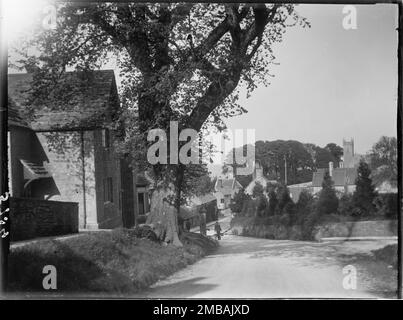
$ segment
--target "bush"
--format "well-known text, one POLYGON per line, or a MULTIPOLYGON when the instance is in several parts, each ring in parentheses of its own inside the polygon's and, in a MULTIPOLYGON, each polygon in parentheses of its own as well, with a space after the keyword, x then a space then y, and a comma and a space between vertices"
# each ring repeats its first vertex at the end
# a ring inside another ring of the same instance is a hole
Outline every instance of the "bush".
POLYGON ((377 214, 388 219, 397 219, 398 215, 398 194, 380 194, 375 198, 374 203, 376 208, 377 214))
POLYGON ((261 217, 265 216, 267 211, 268 206, 269 206, 266 196, 262 194, 257 199, 257 215, 261 217))
POLYGON ((383 261, 389 265, 393 266, 394 269, 397 269, 398 263, 398 248, 396 244, 392 244, 394 245, 388 245, 383 248, 376 250, 372 251, 376 259, 379 260, 383 261))
POLYGON ((238 215, 241 215, 245 213, 245 204, 251 199, 249 195, 245 194, 244 190, 242 189, 236 193, 231 201, 229 206, 232 212, 238 215))
POLYGON ((351 216, 353 212, 354 208, 354 204, 352 195, 348 194, 343 194, 339 202, 338 212, 340 215, 347 216, 351 216))
POLYGON ((324 178, 322 185, 322 189, 319 194, 319 198, 317 204, 316 210, 321 214, 325 214, 336 213, 338 208, 339 201, 336 194, 335 190, 333 186, 333 182, 330 177, 328 172, 326 172, 324 178))

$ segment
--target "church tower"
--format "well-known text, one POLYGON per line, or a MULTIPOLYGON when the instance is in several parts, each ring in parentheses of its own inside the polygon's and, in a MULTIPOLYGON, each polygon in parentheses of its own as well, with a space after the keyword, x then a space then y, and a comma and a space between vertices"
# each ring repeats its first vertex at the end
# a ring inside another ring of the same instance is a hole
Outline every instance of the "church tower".
POLYGON ((350 141, 343 139, 343 167, 348 168, 353 168, 354 166, 354 139, 353 141, 352 137, 350 141))

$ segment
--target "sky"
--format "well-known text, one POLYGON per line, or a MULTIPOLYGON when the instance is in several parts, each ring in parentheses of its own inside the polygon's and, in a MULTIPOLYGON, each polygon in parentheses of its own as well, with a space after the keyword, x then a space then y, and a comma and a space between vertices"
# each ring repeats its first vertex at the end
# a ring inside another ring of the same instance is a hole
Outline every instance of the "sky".
MULTIPOLYGON (((282 43, 275 45, 274 50, 278 65, 273 65, 271 73, 275 75, 270 86, 257 88, 247 100, 245 91, 242 87, 240 104, 248 110, 247 114, 228 119, 226 123, 230 129, 255 129, 256 140, 264 140, 289 139, 313 143, 324 147, 329 141, 342 145, 343 138, 354 138, 356 153, 366 153, 382 135, 396 136, 397 93, 397 44, 398 40, 397 27, 397 5, 389 4, 365 5, 357 5, 357 29, 347 31, 343 27, 343 5, 298 5, 297 11, 311 23, 311 29, 298 26, 288 28, 282 43)), ((7 35, 11 39, 29 28, 29 24, 42 10, 38 4, 45 1, 19 0, 5 0, 7 24, 7 35)), ((243 145, 239 139, 234 142, 236 146, 243 145)))
POLYGON ((344 17, 342 5, 299 5, 297 11, 311 23, 311 28, 293 27, 288 29, 282 42, 273 49, 279 65, 273 66, 274 77, 270 86, 257 88, 250 99, 242 98, 241 105, 250 112, 225 121, 230 129, 238 129, 255 128, 256 140, 264 140, 289 139, 313 143, 324 147, 329 141, 342 145, 343 138, 354 138, 356 153, 366 153, 382 135, 396 136, 397 94, 398 75, 397 70, 397 6, 388 4, 380 5, 357 5, 357 29, 344 30, 342 22, 344 17))

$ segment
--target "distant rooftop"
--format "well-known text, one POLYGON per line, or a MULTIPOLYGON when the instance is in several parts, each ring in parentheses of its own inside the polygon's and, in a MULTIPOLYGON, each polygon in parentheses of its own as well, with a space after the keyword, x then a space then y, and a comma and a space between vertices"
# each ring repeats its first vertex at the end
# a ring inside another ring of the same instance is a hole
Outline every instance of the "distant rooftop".
MULTIPOLYGON (((101 127, 105 126, 114 115, 119 105, 115 79, 113 70, 98 70, 89 72, 67 72, 61 77, 59 87, 57 92, 51 92, 48 103, 32 103, 35 109, 34 119, 30 124, 33 130, 38 131, 73 130, 101 127)), ((32 74, 22 73, 24 74, 10 74, 8 77, 8 95, 15 105, 21 115, 25 116, 32 92, 32 84, 33 78, 32 74)))

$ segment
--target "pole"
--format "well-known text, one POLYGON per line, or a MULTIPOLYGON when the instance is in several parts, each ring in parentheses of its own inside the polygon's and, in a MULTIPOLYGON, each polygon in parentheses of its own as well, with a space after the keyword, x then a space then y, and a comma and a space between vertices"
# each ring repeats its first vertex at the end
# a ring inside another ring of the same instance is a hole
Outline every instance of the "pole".
POLYGON ((398 5, 399 14, 399 18, 398 25, 399 23, 398 54, 398 75, 399 79, 398 83, 397 120, 397 130, 400 135, 400 139, 398 139, 398 153, 401 157, 398 157, 398 180, 402 184, 398 190, 398 241, 398 287, 398 300, 403 298, 402 286, 403 288, 403 277, 402 273, 403 263, 403 245, 402 241, 403 233, 403 213, 402 209, 403 205, 403 196, 401 188, 403 184, 402 162, 403 152, 403 148, 402 143, 403 135, 402 131, 403 123, 402 125, 403 120, 402 91, 403 72, 402 63, 403 56, 401 47, 403 43, 403 5, 400 1, 398 5))
POLYGON ((1 164, 0 173, 0 296, 5 294, 7 287, 8 261, 8 256, 10 244, 10 238, 9 234, 10 226, 9 205, 8 182, 7 131, 8 126, 7 119, 8 115, 7 96, 7 49, 4 30, 4 7, 2 6, 3 2, 0 2, 0 31, 2 31, 0 35, 0 166, 1 164))

